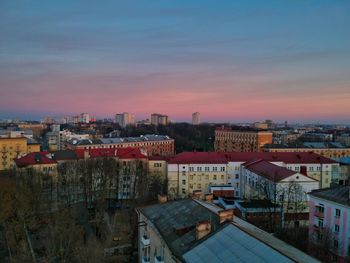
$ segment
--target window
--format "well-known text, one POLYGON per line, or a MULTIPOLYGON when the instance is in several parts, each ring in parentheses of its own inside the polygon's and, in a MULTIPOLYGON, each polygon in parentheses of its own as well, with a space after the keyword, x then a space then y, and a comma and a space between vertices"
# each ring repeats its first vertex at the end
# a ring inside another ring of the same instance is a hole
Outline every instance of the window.
POLYGON ((324 223, 322 219, 321 218, 318 222, 318 226, 319 228, 323 228, 323 223, 324 223))
POLYGON ((239 179, 239 175, 237 173, 235 176, 236 179, 239 179))
POLYGON ((310 166, 312 167, 309 167, 309 171, 314 171, 314 167, 310 166))
POLYGON ((221 167, 221 171, 225 171, 225 167, 221 167))
POLYGON ((199 172, 202 171, 202 167, 197 167, 197 171, 199 172))
POLYGON ((335 232, 338 233, 339 233, 339 225, 335 224, 335 232))
POLYGON ((213 167, 213 171, 217 171, 217 167, 213 167))
POLYGON ((205 167, 205 171, 207 172, 211 169, 209 167, 205 167))
POLYGON ((236 187, 239 188, 239 183, 236 183, 236 187))
POLYGON ((194 171, 194 167, 189 167, 189 171, 194 171))
POLYGON ((185 185, 186 184, 186 180, 182 180, 182 184, 185 185))
POLYGON ((338 240, 334 239, 333 246, 334 244, 334 248, 338 248, 339 245, 338 240))
POLYGON ((213 180, 217 180, 217 175, 213 175, 213 180))
POLYGON ((184 170, 182 173, 183 176, 186 176, 186 172, 184 170))
POLYGON ((318 213, 323 214, 324 212, 324 206, 320 204, 321 205, 315 206, 315 213, 318 213))
POLYGON ((209 175, 206 175, 206 180, 209 180, 209 175))
POLYGON ((340 209, 336 209, 335 212, 336 217, 340 217, 341 213, 340 209))

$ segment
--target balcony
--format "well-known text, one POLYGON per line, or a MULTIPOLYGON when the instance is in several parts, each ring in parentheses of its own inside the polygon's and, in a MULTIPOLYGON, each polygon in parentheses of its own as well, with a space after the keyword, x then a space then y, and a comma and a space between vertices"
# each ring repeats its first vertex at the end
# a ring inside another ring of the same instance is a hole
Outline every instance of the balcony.
POLYGON ((142 259, 142 263, 149 263, 150 261, 150 257, 146 256, 143 256, 142 259))
POLYGON ((150 244, 150 238, 145 235, 143 235, 141 239, 141 242, 144 247, 151 245, 150 244))
POLYGON ((325 227, 321 226, 314 224, 314 229, 320 231, 324 229, 324 228, 325 227))
POLYGON ((156 263, 164 263, 164 258, 161 256, 155 256, 154 261, 156 263))
POLYGON ((324 218, 324 212, 319 211, 315 211, 314 215, 317 217, 322 218, 324 218))

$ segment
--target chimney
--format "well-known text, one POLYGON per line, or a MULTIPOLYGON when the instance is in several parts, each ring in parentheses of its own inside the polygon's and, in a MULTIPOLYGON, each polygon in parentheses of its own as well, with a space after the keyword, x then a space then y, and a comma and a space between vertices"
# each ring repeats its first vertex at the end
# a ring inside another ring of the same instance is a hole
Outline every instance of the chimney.
POLYGON ((307 176, 307 167, 305 166, 301 166, 300 169, 300 173, 307 176))
POLYGON ((200 240, 201 239, 207 235, 211 232, 211 222, 209 221, 200 221, 202 222, 198 222, 196 226, 196 240, 200 240))
POLYGON ((84 159, 89 159, 90 157, 89 151, 87 150, 85 150, 84 153, 84 159))
POLYGON ((197 200, 201 199, 202 193, 202 191, 200 190, 194 190, 193 193, 193 199, 197 199, 197 200))
POLYGON ((205 197, 205 201, 208 202, 212 202, 213 200, 213 194, 206 194, 205 197))
POLYGON ((158 199, 159 203, 166 203, 168 200, 167 195, 158 195, 158 199))
POLYGON ((221 224, 227 221, 228 222, 232 222, 233 220, 233 210, 231 209, 229 210, 225 210, 219 211, 218 216, 219 214, 220 224, 221 224))

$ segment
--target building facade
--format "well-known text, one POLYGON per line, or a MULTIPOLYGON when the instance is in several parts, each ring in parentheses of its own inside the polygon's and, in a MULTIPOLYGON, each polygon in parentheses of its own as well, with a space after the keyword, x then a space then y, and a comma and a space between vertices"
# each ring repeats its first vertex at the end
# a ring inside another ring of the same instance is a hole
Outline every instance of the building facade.
POLYGON ((222 127, 215 130, 215 137, 214 148, 216 152, 254 152, 261 151, 263 146, 267 144, 272 144, 272 133, 265 131, 239 131, 233 130, 229 128, 222 127))
POLYGON ((326 144, 322 143, 311 143, 307 144, 306 142, 306 144, 296 147, 291 146, 275 145, 270 145, 266 147, 264 147, 263 151, 274 152, 312 152, 323 156, 329 158, 337 158, 350 157, 350 148, 348 147, 343 147, 327 146, 326 144))
POLYGON ((242 188, 242 166, 247 162, 254 160, 260 159, 288 170, 296 173, 300 173, 316 180, 321 188, 329 187, 332 181, 337 182, 334 178, 338 178, 340 169, 339 163, 333 160, 318 155, 313 153, 285 153, 251 152, 234 152, 228 153, 206 152, 183 152, 170 159, 168 163, 168 194, 175 196, 188 196, 199 190, 202 191, 202 195, 209 193, 208 186, 215 185, 230 185, 234 187, 234 197, 243 197, 242 188))
POLYGON ((350 261, 350 186, 341 186, 343 187, 330 188, 309 192, 309 206, 310 211, 309 218, 309 233, 310 251, 314 253, 325 261, 330 262, 337 262, 341 263, 350 261))
POLYGON ((98 139, 79 140, 75 139, 69 141, 66 145, 68 149, 83 149, 106 148, 114 148, 114 149, 130 147, 134 147, 138 148, 149 156, 159 155, 160 156, 173 156, 175 151, 175 141, 167 136, 161 135, 143 135, 139 137, 108 138, 98 139))
POLYGON ((14 164, 14 159, 19 156, 24 155, 28 153, 40 151, 40 144, 32 140, 25 137, 13 137, 15 138, 9 137, 3 137, 5 138, 0 138, 1 155, 0 166, 0 170, 5 170, 13 168, 15 163, 14 164))
POLYGON ((200 123, 200 113, 198 112, 194 112, 192 115, 192 124, 195 125, 199 125, 200 123))
POLYGON ((166 115, 155 113, 154 112, 151 116, 151 124, 156 126, 159 125, 167 125, 169 122, 168 116, 166 115))
POLYGON ((135 125, 135 115, 131 113, 125 112, 124 113, 120 113, 115 115, 115 122, 121 126, 122 127, 126 127, 128 125, 135 125))

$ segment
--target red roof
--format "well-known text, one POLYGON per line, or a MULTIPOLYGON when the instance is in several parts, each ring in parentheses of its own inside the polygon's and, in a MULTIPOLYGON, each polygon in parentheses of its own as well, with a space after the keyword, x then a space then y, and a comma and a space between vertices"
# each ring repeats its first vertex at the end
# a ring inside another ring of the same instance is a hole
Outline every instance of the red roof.
POLYGON ((295 174, 297 173, 282 167, 278 166, 267 161, 263 160, 256 160, 254 161, 248 162, 244 165, 246 169, 267 179, 274 182, 278 182, 295 174))
POLYGON ((216 164, 220 163, 223 164, 227 163, 227 161, 224 155, 220 153, 214 152, 184 152, 182 153, 176 155, 176 156, 169 160, 169 164, 216 164))
POLYGON ((211 164, 233 162, 245 162, 256 159, 262 159, 271 162, 283 162, 287 164, 311 164, 318 163, 327 164, 338 163, 330 159, 314 153, 310 152, 246 152, 231 152, 227 153, 219 152, 183 152, 170 159, 169 164, 211 164))
POLYGON ((57 163, 56 161, 51 159, 46 156, 49 153, 45 151, 43 152, 37 152, 29 153, 22 157, 18 157, 14 159, 15 162, 18 167, 23 167, 31 165, 40 164, 53 164, 57 163))

